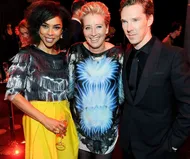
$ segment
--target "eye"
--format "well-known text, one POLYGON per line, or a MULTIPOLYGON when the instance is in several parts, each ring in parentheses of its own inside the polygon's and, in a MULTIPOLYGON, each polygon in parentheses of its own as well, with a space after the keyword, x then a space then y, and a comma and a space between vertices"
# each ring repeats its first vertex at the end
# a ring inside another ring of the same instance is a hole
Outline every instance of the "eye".
POLYGON ((49 25, 45 24, 40 25, 44 28, 48 28, 48 26, 49 25))
POLYGON ((121 24, 122 22, 123 24, 128 22, 125 20, 121 20, 121 24))
POLYGON ((54 26, 54 29, 59 30, 62 28, 59 26, 54 26))
POLYGON ((135 18, 134 17, 133 22, 136 22, 140 20, 136 18, 135 18))
POLYGON ((102 26, 100 25, 98 25, 97 28, 102 28, 102 26))
POLYGON ((91 28, 89 27, 85 27, 85 30, 89 30, 91 28))

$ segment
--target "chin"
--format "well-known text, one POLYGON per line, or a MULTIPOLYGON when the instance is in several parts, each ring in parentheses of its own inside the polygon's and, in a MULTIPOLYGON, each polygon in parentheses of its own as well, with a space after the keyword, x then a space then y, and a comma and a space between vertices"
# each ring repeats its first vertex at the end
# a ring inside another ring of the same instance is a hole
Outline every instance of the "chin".
POLYGON ((89 46, 94 49, 98 49, 101 45, 96 45, 98 44, 94 45, 95 44, 89 46))
POLYGON ((137 45, 138 43, 136 41, 130 40, 128 41, 133 45, 137 45))

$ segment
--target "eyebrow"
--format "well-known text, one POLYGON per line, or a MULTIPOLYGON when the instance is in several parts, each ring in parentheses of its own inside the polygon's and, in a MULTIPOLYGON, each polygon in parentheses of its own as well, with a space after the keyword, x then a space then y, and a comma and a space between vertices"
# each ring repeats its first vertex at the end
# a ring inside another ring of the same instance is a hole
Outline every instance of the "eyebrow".
POLYGON ((62 26, 62 24, 55 24, 52 26, 62 26))
MULTIPOLYGON (((56 25, 52 25, 55 26, 62 26, 62 24, 54 24, 56 25)), ((51 25, 45 22, 41 24, 51 25)))
POLYGON ((123 21, 127 21, 126 20, 122 19, 119 19, 123 22, 123 21))

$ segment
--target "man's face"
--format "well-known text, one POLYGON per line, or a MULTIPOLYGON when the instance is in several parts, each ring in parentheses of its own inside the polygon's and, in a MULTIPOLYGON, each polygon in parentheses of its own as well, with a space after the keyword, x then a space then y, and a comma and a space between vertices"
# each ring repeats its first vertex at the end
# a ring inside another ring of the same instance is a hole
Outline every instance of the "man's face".
POLYGON ((182 30, 182 26, 179 26, 181 27, 177 30, 176 31, 176 37, 180 36, 182 30))
POLYGON ((12 25, 11 24, 7 24, 7 30, 12 30, 12 25))
POLYGON ((131 44, 133 44, 136 49, 139 49, 147 43, 150 39, 152 37, 151 32, 151 26, 153 22, 153 15, 147 16, 144 12, 144 11, 143 7, 139 4, 135 4, 133 5, 124 7, 121 12, 121 17, 122 27, 125 34, 131 44))

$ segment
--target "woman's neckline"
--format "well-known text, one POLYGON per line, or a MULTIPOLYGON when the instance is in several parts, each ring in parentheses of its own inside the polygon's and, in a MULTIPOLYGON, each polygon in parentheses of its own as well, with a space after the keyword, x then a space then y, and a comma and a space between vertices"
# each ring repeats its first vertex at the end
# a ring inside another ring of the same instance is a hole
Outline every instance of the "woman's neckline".
POLYGON ((97 57, 101 56, 106 53, 110 50, 116 47, 114 44, 112 47, 110 47, 99 53, 94 53, 88 49, 85 45, 85 42, 84 42, 80 45, 82 45, 82 47, 90 53, 90 55, 97 57))
POLYGON ((48 53, 41 49, 36 46, 38 45, 33 45, 36 49, 44 53, 45 54, 53 56, 55 56, 60 54, 60 51, 57 51, 57 53, 48 53))

